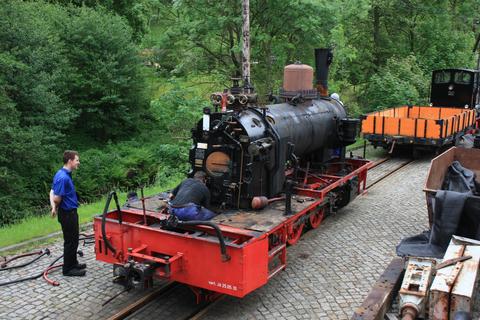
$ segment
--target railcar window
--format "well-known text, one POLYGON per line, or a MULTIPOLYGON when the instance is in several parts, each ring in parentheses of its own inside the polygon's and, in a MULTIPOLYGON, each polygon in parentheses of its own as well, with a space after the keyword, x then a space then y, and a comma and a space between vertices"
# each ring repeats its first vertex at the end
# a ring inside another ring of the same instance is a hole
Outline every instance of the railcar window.
POLYGON ((458 84, 469 84, 471 83, 472 75, 469 73, 460 71, 455 73, 454 82, 458 84))
POLYGON ((440 71, 435 74, 434 80, 435 84, 447 83, 450 82, 451 75, 450 72, 440 71))

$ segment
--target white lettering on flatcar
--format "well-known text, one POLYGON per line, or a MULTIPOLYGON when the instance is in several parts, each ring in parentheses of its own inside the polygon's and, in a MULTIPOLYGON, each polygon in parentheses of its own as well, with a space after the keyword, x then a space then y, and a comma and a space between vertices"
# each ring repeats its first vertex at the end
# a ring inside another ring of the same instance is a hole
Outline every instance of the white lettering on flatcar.
POLYGON ((225 289, 230 290, 236 291, 238 290, 237 286, 236 286, 229 284, 220 282, 212 281, 208 281, 208 285, 225 289))

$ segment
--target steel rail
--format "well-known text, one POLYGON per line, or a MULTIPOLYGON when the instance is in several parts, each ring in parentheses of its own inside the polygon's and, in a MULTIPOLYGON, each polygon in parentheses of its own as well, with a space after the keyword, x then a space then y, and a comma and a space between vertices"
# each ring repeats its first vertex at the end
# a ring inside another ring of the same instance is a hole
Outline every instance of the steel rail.
MULTIPOLYGON (((402 169, 402 168, 416 160, 413 159, 407 159, 407 160, 403 162, 396 167, 392 170, 388 171, 388 172, 372 182, 366 187, 367 190, 379 182, 385 179, 394 173, 402 169)), ((370 169, 374 168, 383 163, 387 162, 391 158, 384 158, 386 159, 381 159, 381 161, 377 161, 370 169)))
POLYGON ((156 298, 167 293, 178 285, 178 283, 171 281, 169 281, 151 292, 142 297, 136 301, 127 306, 112 316, 107 319, 110 320, 120 320, 124 319, 130 315, 141 309, 151 302, 156 298))
POLYGON ((218 297, 213 301, 209 302, 197 308, 197 309, 184 319, 185 320, 199 320, 205 316, 209 310, 225 297, 225 295, 222 295, 218 297))

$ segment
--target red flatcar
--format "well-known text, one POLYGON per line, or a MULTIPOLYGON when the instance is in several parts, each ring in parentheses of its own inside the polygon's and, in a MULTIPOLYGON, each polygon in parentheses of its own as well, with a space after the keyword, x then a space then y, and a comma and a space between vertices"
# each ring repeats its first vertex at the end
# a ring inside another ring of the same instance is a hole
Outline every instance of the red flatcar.
POLYGON ((131 204, 129 208, 123 208, 108 212, 105 216, 104 226, 106 238, 114 249, 108 248, 102 235, 102 216, 95 217, 94 223, 96 259, 132 270, 117 271, 119 275, 134 275, 140 282, 154 276, 184 283, 195 289, 205 289, 209 291, 241 297, 267 283, 270 278, 286 267, 287 244, 295 244, 300 237, 304 227, 317 228, 327 213, 333 211, 339 200, 347 193, 349 197, 360 193, 364 190, 369 161, 359 159, 347 159, 348 174, 340 173, 343 168, 334 162, 330 163, 325 173, 313 171, 296 179, 302 187, 295 187, 291 202, 291 214, 285 214, 285 200, 273 202, 261 211, 249 210, 226 211, 210 221, 217 224, 225 245, 225 252, 221 251, 220 240, 214 228, 208 225, 189 226, 180 224, 166 228, 168 216, 163 210, 165 206, 164 200, 157 196, 145 199, 146 215, 146 225, 141 202, 131 204))

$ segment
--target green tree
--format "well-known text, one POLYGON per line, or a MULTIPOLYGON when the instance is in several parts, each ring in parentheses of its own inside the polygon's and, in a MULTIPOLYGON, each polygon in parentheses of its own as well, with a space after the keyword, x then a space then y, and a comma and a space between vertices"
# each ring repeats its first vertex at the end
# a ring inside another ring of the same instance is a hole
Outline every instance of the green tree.
POLYGON ((133 36, 136 41, 140 41, 144 34, 147 32, 149 19, 150 15, 149 15, 158 5, 155 0, 50 0, 47 2, 58 4, 69 7, 73 6, 78 7, 89 7, 95 9, 105 9, 126 19, 126 20, 133 31, 133 36))
POLYGON ((149 118, 148 104, 143 91, 143 79, 135 45, 132 44, 131 29, 123 19, 104 10, 71 7, 67 8, 42 2, 9 1, 0 3, 0 94, 0 137, 3 141, 0 147, 0 224, 11 223, 47 204, 52 174, 60 163, 61 150, 77 147, 70 143, 72 135, 87 134, 103 140, 130 135, 149 118))
POLYGON ((24 216, 32 207, 46 202, 46 181, 50 180, 52 158, 59 152, 59 147, 64 141, 64 134, 77 114, 66 99, 68 92, 66 84, 70 69, 62 54, 63 50, 62 45, 55 33, 56 25, 61 19, 61 11, 53 7, 46 7, 42 4, 15 2, 3 2, 0 6, 0 28, 0 110, 2 115, 0 123, 0 135, 2 142, 0 149, 0 206, 3 210, 0 224, 12 222, 24 216))
POLYGON ((129 135, 137 129, 144 119, 148 119, 148 102, 144 93, 145 84, 141 71, 142 66, 137 55, 137 48, 131 41, 131 29, 122 19, 99 9, 79 8, 70 12, 70 19, 61 38, 65 46, 65 55, 73 70, 70 75, 69 92, 70 103, 79 111, 75 131, 84 133, 101 141, 129 135))
MULTIPOLYGON (((198 1, 184 0, 172 3, 164 2, 160 21, 168 21, 163 34, 157 42, 159 64, 165 67, 174 66, 170 71, 176 74, 186 74, 192 72, 217 73, 223 80, 241 73, 242 14, 242 5, 241 1, 227 1, 219 2, 207 0, 198 1)), ((313 48, 328 45, 330 35, 329 31, 334 25, 334 8, 324 1, 319 4, 307 1, 281 1, 270 0, 266 1, 250 1, 251 15, 251 45, 252 75, 253 83, 264 92, 279 84, 282 75, 283 65, 297 61, 313 62, 313 48)))
POLYGON ((418 65, 414 56, 408 56, 405 58, 397 58, 393 57, 387 60, 386 64, 382 67, 373 75, 365 89, 361 102, 366 106, 364 111, 372 111, 376 109, 381 109, 395 106, 411 104, 419 104, 428 102, 424 99, 428 96, 429 82, 429 77, 425 76, 418 65))

